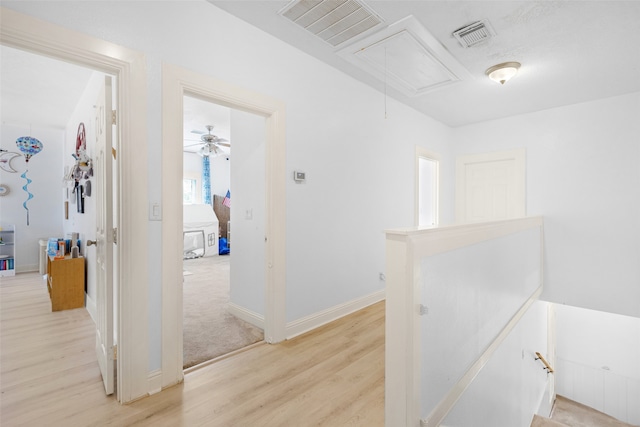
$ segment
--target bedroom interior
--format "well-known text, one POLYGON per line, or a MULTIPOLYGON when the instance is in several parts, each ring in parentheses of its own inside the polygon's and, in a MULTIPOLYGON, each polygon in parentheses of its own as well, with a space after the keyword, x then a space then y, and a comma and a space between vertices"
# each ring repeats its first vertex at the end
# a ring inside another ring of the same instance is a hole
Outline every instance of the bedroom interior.
POLYGON ((183 176, 184 200, 183 219, 184 247, 183 272, 184 276, 183 291, 183 368, 188 369, 241 349, 264 339, 263 330, 228 311, 231 288, 231 211, 230 190, 231 184, 231 131, 230 108, 193 97, 184 96, 184 131, 183 176))

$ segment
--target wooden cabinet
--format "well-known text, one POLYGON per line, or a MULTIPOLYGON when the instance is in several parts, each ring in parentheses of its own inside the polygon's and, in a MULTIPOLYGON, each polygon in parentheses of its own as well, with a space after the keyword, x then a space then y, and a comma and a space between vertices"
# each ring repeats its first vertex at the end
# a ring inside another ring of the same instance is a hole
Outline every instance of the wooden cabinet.
POLYGON ((85 260, 83 257, 73 258, 67 257, 63 259, 55 259, 49 255, 47 264, 48 270, 47 285, 52 307, 52 311, 57 311, 84 307, 85 260))

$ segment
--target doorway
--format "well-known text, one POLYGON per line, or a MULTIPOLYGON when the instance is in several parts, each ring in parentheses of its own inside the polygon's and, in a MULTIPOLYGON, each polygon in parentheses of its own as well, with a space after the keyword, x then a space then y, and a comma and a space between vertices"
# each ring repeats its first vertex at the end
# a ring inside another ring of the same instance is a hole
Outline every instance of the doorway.
POLYGON ((239 111, 206 100, 185 95, 183 99, 183 125, 184 129, 183 168, 184 197, 183 222, 183 366, 186 370, 264 340, 264 243, 264 151, 265 117, 239 111), (233 246, 231 242, 231 226, 232 222, 234 231, 233 246), (241 216, 239 207, 246 206, 241 216))
MULTIPOLYGON (((107 395, 113 394, 115 378, 113 353, 117 340, 117 284, 116 265, 113 261, 117 253, 113 243, 113 228, 117 226, 117 190, 118 176, 115 164, 111 162, 112 152, 118 145, 113 132, 112 111, 118 111, 115 93, 117 78, 96 69, 2 45, 2 95, 3 101, 2 130, 4 142, 16 141, 16 135, 32 135, 40 141, 43 153, 36 152, 29 163, 12 161, 14 167, 19 165, 22 175, 12 168, 4 168, 3 182, 8 183, 16 190, 29 171, 29 189, 23 187, 30 200, 31 222, 15 221, 24 211, 16 199, 23 197, 16 191, 3 207, 3 217, 16 224, 19 231, 21 251, 31 257, 18 257, 21 272, 37 271, 39 265, 30 260, 33 255, 40 256, 42 261, 47 255, 30 250, 49 238, 68 239, 76 232, 80 243, 76 261, 82 272, 78 275, 76 270, 67 271, 81 286, 62 298, 79 298, 79 304, 65 305, 86 309, 95 325, 96 337, 96 357, 107 395), (61 91, 55 97, 51 91, 61 91)), ((7 153, 17 151, 16 145, 6 144, 7 153)), ((43 285, 42 291, 45 295, 47 287, 43 285)), ((66 257, 72 257, 68 248, 66 257)), ((46 268, 49 262, 39 268, 46 268)))
POLYGON ((416 171, 415 224, 420 227, 434 227, 438 225, 439 221, 439 188, 440 166, 440 157, 435 153, 429 151, 421 147, 416 147, 416 151, 415 155, 416 161, 415 169, 416 171))
MULTIPOLYGON (((174 159, 181 158, 182 144, 175 144, 182 139, 183 125, 183 98, 185 94, 229 107, 240 112, 251 113, 262 117, 265 137, 263 182, 265 198, 264 232, 261 239, 264 250, 264 300, 263 317, 265 341, 273 344, 286 338, 285 286, 286 258, 286 234, 285 111, 284 104, 274 99, 208 76, 164 63, 162 76, 163 90, 162 107, 163 137, 162 210, 163 214, 162 233, 163 246, 161 267, 162 271, 162 388, 181 382, 183 378, 182 294, 183 278, 180 260, 182 245, 182 164, 174 159)), ((236 238, 235 229, 232 235, 232 249, 236 238)), ((244 205, 238 212, 247 215, 244 205)), ((252 313, 245 313, 250 318, 252 313)))
POLYGON ((117 399, 124 404, 146 393, 147 375, 142 376, 140 367, 145 366, 148 360, 147 343, 149 321, 147 317, 148 298, 148 260, 146 254, 148 215, 148 192, 146 176, 147 164, 146 122, 132 120, 133 117, 144 117, 147 111, 146 102, 146 88, 145 59, 143 55, 135 51, 51 24, 44 26, 38 20, 3 7, 0 28, 0 44, 86 67, 115 76, 117 80, 117 95, 120 105, 120 111, 117 115, 119 122, 119 134, 117 154, 120 165, 118 169, 118 229, 114 234, 118 242, 118 253, 115 262, 119 297, 117 301, 119 344, 117 362, 117 399), (137 142, 121 144, 123 140, 137 142))

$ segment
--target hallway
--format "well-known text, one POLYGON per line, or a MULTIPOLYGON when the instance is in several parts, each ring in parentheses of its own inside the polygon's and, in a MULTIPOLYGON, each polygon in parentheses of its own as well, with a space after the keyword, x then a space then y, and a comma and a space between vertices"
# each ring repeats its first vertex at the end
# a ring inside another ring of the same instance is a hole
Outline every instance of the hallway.
POLYGON ((278 345, 261 345, 187 374, 184 383, 128 405, 121 405, 112 397, 106 397, 95 357, 95 332, 93 322, 84 308, 51 313, 45 283, 36 272, 3 279, 0 285, 1 317, 0 423, 3 427, 26 425, 68 426, 107 425, 136 425, 278 426, 294 424, 298 426, 324 425, 382 426, 384 422, 384 303, 379 303, 297 338, 278 345))

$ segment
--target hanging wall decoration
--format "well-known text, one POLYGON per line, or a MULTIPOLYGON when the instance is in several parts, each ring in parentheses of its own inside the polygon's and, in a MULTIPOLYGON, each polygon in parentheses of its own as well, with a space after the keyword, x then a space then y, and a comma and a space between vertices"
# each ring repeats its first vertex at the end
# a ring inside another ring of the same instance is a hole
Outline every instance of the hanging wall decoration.
POLYGON ((28 182, 22 187, 29 197, 23 202, 23 206, 27 212, 27 227, 29 224, 29 210, 27 206, 28 201, 33 198, 33 194, 29 193, 28 186, 32 181, 27 176, 28 169, 28 164, 31 157, 40 152, 43 148, 43 144, 37 139, 30 136, 25 136, 17 138, 16 143, 17 147, 23 154, 27 164, 27 168, 21 176, 23 178, 28 182))
POLYGON ((12 164, 11 164, 13 159, 22 155, 20 153, 10 152, 6 150, 1 150, 0 157, 0 169, 7 172, 13 173, 17 173, 19 171, 14 168, 12 164))
POLYGON ((203 156, 202 179, 203 199, 203 203, 211 205, 212 204, 211 195, 211 191, 210 168, 210 163, 209 156, 203 156))
POLYGON ((77 213, 84 213, 84 198, 91 196, 91 185, 89 178, 93 176, 93 163, 87 152, 86 145, 86 132, 84 123, 80 122, 78 127, 76 139, 75 152, 71 155, 75 159, 75 163, 65 174, 65 181, 73 183, 73 193, 75 197, 71 198, 71 204, 77 204, 77 213), (83 186, 81 180, 86 180, 83 186))

